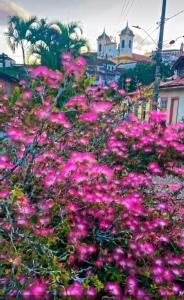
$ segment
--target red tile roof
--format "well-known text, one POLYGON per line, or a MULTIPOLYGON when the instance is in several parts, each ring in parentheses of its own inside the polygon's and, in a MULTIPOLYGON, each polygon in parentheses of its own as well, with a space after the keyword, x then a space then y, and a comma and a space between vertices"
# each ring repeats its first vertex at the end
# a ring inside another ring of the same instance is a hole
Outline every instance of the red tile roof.
POLYGON ((161 82, 160 87, 160 88, 173 87, 184 87, 184 78, 182 78, 178 77, 178 78, 165 82, 161 82))
POLYGON ((137 61, 141 61, 150 62, 151 63, 152 61, 152 63, 154 62, 150 59, 152 58, 147 57, 147 56, 134 53, 132 53, 132 56, 133 60, 137 61))

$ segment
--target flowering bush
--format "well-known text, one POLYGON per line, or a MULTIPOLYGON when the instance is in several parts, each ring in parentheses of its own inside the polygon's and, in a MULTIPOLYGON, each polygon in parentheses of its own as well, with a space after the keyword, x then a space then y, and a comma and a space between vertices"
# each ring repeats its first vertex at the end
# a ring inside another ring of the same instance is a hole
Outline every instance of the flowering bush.
POLYGON ((36 299, 102 299, 106 296, 116 299, 183 299, 184 257, 184 229, 183 225, 184 207, 178 196, 184 188, 182 180, 184 173, 183 159, 184 155, 184 123, 173 126, 165 124, 165 113, 151 112, 149 122, 140 122, 134 115, 130 115, 128 120, 124 120, 124 107, 119 100, 123 97, 114 83, 111 87, 86 87, 83 94, 78 94, 69 99, 62 109, 58 110, 58 99, 66 89, 69 82, 75 88, 84 72, 84 62, 81 57, 74 61, 71 55, 66 53, 63 57, 63 73, 52 71, 45 67, 39 67, 29 70, 32 78, 29 82, 22 82, 22 92, 14 104, 4 95, 1 96, 0 114, 2 119, 1 130, 7 133, 3 141, 0 159, 0 248, 0 296, 4 298, 13 298, 29 300, 36 299), (161 190, 156 177, 166 179, 161 190), (173 183, 166 182, 169 175, 173 175, 173 183))

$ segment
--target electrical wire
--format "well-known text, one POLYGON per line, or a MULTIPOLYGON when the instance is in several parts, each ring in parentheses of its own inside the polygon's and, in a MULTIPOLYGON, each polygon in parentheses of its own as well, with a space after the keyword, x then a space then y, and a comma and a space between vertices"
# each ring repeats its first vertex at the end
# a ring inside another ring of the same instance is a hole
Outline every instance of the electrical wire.
MULTIPOLYGON (((184 9, 182 10, 168 18, 166 18, 165 22, 166 22, 174 18, 183 13, 184 13, 184 9)), ((159 22, 155 23, 158 25, 156 29, 153 30, 150 34, 150 35, 154 33, 154 32, 160 28, 160 26, 159 22)), ((142 40, 142 44, 147 38, 149 37, 144 37, 146 38, 142 40)), ((166 43, 165 45, 167 45, 166 43)))
POLYGON ((180 11, 172 16, 168 18, 166 18, 166 21, 168 21, 183 13, 184 13, 184 9, 180 11))
POLYGON ((122 19, 124 18, 124 14, 125 15, 128 8, 130 2, 129 1, 130 0, 126 0, 128 1, 125 0, 126 2, 125 1, 125 5, 124 9, 121 14, 122 19))
MULTIPOLYGON (((160 25, 158 26, 156 27, 158 28, 156 28, 148 34, 151 35, 159 29, 160 25)), ((148 39, 148 35, 140 42, 142 43, 146 42, 144 41, 148 39)))
POLYGON ((129 14, 131 10, 134 6, 136 4, 135 0, 132 0, 132 1, 125 16, 125 20, 129 14))

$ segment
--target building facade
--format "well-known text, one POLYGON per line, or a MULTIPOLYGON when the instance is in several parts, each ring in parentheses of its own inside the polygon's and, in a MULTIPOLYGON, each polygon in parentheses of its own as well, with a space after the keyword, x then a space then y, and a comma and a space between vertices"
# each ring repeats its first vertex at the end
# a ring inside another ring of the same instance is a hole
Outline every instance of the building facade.
POLYGON ((121 72, 118 71, 114 62, 110 60, 101 58, 97 58, 97 54, 95 53, 91 53, 91 57, 88 61, 87 59, 87 75, 93 77, 94 79, 94 85, 103 84, 109 84, 114 81, 117 82, 119 79, 121 72))
MULTIPOLYGON (((168 64, 173 65, 177 60, 183 53, 183 44, 182 42, 180 49, 170 49, 162 50, 161 54, 162 58, 162 60, 163 62, 168 64)), ((156 53, 154 50, 151 55, 151 58, 154 60, 156 53)))
POLYGON ((5 53, 1 53, 3 54, 0 54, 0 68, 4 68, 11 67, 15 65, 15 61, 7 55, 5 53))
POLYGON ((97 57, 100 59, 105 59, 112 60, 118 67, 119 68, 134 68, 137 62, 140 61, 152 62, 151 58, 148 57, 144 55, 137 54, 133 52, 134 40, 134 34, 127 23, 126 27, 122 30, 121 31, 119 35, 119 43, 116 42, 115 39, 111 38, 110 36, 106 34, 105 29, 104 30, 102 34, 98 37, 97 42, 97 57))
POLYGON ((176 71, 176 76, 173 77, 173 79, 165 82, 162 82, 160 86, 160 106, 161 110, 165 110, 167 113, 167 123, 172 124, 176 124, 174 123, 181 122, 184 118, 184 55, 181 55, 175 63, 173 67, 176 71))
POLYGON ((14 89, 18 84, 18 80, 17 79, 2 72, 0 72, 0 90, 1 90, 7 94, 9 96, 11 95, 14 89))

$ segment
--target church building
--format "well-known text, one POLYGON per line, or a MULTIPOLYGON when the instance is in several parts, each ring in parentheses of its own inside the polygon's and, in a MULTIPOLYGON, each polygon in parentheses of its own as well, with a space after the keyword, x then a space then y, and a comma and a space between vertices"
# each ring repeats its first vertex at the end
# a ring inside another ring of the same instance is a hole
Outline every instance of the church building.
POLYGON ((132 30, 129 27, 128 22, 126 26, 120 33, 119 38, 119 43, 117 43, 110 38, 111 37, 106 34, 105 29, 104 29, 103 33, 98 37, 97 42, 97 56, 100 60, 105 58, 109 60, 111 60, 116 64, 118 68, 134 68, 137 62, 143 61, 144 62, 152 62, 152 60, 148 57, 143 55, 137 54, 133 52, 134 34, 132 30))

